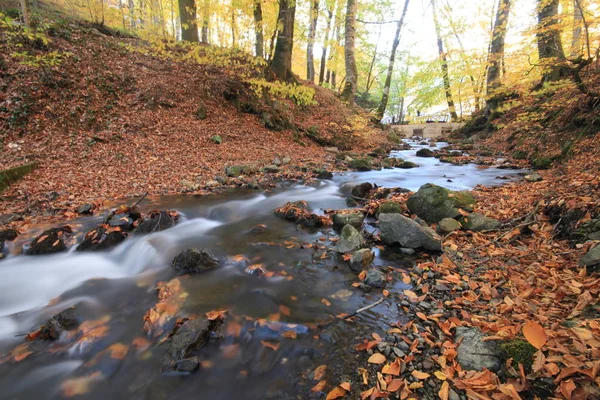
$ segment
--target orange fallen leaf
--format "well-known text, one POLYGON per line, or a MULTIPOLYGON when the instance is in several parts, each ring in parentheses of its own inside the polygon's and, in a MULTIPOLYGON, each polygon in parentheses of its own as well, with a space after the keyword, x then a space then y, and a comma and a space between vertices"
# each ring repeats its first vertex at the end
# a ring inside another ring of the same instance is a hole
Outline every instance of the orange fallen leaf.
POLYGON ((261 343, 266 347, 270 348, 275 351, 276 351, 279 349, 280 345, 280 343, 271 341, 261 340, 261 343))
POLYGON ((399 359, 396 359, 393 363, 385 365, 382 369, 381 373, 390 375, 399 376, 400 374, 400 363, 399 359))
POLYGON ((386 361, 386 357, 383 354, 379 353, 375 353, 369 357, 368 362, 368 363, 375 364, 382 364, 386 361))
POLYGON ((314 386, 311 389, 312 392, 320 392, 324 390, 327 383, 326 380, 321 380, 314 386))
POLYGON ((321 303, 322 303, 328 307, 332 305, 331 304, 327 299, 323 298, 321 299, 321 303))
POLYGON ((524 324, 523 329, 523 334, 529 343, 538 349, 541 349, 547 341, 547 336, 543 327, 538 324, 537 322, 529 320, 524 324))
POLYGON ((446 381, 444 381, 441 386, 440 391, 439 389, 438 396, 439 396, 441 400, 448 400, 449 398, 449 383, 446 381))
POLYGON ((339 385, 339 386, 345 390, 347 391, 351 391, 351 384, 348 382, 344 382, 339 385))
POLYGON ((411 375, 417 379, 422 380, 426 379, 430 377, 430 374, 421 371, 415 370, 413 371, 412 371, 411 375))
POLYGON ((404 383, 402 379, 394 379, 388 384, 387 389, 387 391, 392 392, 392 393, 397 391, 402 387, 403 383, 404 383))
POLYGON ((321 380, 323 377, 327 368, 327 366, 326 365, 322 365, 318 367, 317 367, 314 372, 314 380, 321 380))
POLYGON ((326 400, 332 400, 345 396, 347 392, 346 390, 339 386, 338 386, 333 389, 333 390, 329 392, 326 398, 326 400))
POLYGON ((71 397, 79 395, 83 395, 89 392, 90 388, 90 384, 101 379, 102 379, 102 374, 98 370, 90 375, 76 378, 71 378, 64 381, 61 385, 61 391, 64 397, 71 397))
POLYGON ((282 336, 286 338, 295 339, 297 338, 297 332, 293 330, 290 330, 283 332, 282 336))

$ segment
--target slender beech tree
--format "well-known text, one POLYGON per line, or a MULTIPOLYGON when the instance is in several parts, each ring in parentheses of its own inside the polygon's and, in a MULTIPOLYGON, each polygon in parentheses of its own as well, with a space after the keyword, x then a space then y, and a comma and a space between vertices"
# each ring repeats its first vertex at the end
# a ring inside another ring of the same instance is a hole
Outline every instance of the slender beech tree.
POLYGON ((308 31, 307 46, 307 80, 314 81, 315 76, 314 57, 314 46, 316 34, 319 11, 319 0, 310 0, 309 33, 308 31))
POLYGON ((376 119, 380 121, 383 117, 388 103, 391 84, 395 60, 397 50, 400 40, 401 31, 407 11, 409 3, 409 0, 405 0, 404 6, 402 12, 400 19, 398 20, 395 34, 392 46, 392 49, 389 61, 388 69, 383 91, 382 97, 376 114, 376 119))
POLYGON ((542 83, 556 81, 568 76, 569 72, 563 62, 565 58, 562 45, 561 36, 561 31, 558 19, 559 0, 538 0, 537 5, 537 11, 538 23, 536 35, 537 36, 538 50, 540 62, 544 70, 542 79, 542 83))
POLYGON ((31 9, 30 0, 20 0, 21 10, 22 10, 23 18, 25 25, 28 28, 34 28, 33 25, 31 17, 31 9))
POLYGON ((295 12, 296 3, 295 0, 279 0, 279 8, 277 34, 277 39, 271 64, 271 68, 277 77, 283 81, 295 81, 292 71, 292 58, 295 12))
POLYGON ((457 115, 453 98, 450 84, 448 63, 441 35, 441 31, 436 11, 435 0, 431 1, 434 22, 436 33, 438 50, 440 58, 443 82, 444 86, 445 95, 448 105, 448 109, 451 117, 451 121, 454 122, 458 121, 458 115, 457 115))
POLYGON ((322 85, 325 80, 325 76, 327 60, 327 52, 329 45, 332 19, 334 14, 335 2, 327 8, 327 19, 322 48, 319 76, 319 85, 322 85))
POLYGON ((346 72, 344 88, 341 95, 342 99, 351 105, 353 104, 357 89, 358 75, 355 57, 356 22, 357 6, 357 0, 347 0, 347 5, 345 25, 345 72, 346 72))
POLYGON ((198 29, 196 23, 196 7, 195 0, 179 0, 179 8, 181 25, 182 35, 182 40, 186 41, 195 42, 199 41, 198 29))
POLYGON ((201 42, 207 44, 209 43, 208 34, 209 30, 210 12, 210 0, 203 0, 202 8, 201 35, 201 42))
POLYGON ((253 0, 253 12, 255 28, 255 48, 256 56, 262 58, 264 57, 264 40, 263 27, 262 4, 262 0, 253 0))
POLYGON ((498 105, 497 91, 502 86, 501 75, 501 63, 504 53, 505 41, 511 4, 511 0, 498 0, 498 5, 496 13, 496 17, 492 32, 492 38, 488 56, 488 61, 487 84, 486 88, 487 96, 487 105, 488 111, 496 109, 498 105))
POLYGON ((573 34, 571 44, 571 56, 574 57, 578 56, 582 54, 582 44, 581 35, 582 37, 583 15, 582 10, 579 3, 583 0, 573 0, 573 34))

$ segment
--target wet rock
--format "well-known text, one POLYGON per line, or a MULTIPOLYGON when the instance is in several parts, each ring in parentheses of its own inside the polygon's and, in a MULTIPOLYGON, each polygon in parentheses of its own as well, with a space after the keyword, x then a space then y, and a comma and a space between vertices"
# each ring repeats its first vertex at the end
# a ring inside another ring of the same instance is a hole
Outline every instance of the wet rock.
POLYGON ((211 331, 217 331, 223 323, 223 319, 209 320, 195 319, 188 321, 178 329, 171 339, 168 350, 168 354, 173 361, 181 360, 186 358, 190 353, 206 344, 209 340, 211 331))
POLYGON ((443 218, 438 224, 437 229, 438 233, 443 234, 448 234, 450 233, 461 229, 461 225, 459 222, 452 218, 443 218))
POLYGON ((283 165, 287 165, 291 163, 291 158, 289 156, 285 156, 284 158, 283 156, 282 163, 283 165))
POLYGON ((314 171, 317 179, 326 180, 331 180, 333 177, 333 173, 330 172, 324 169, 318 169, 314 171))
POLYGON ((345 225, 341 232, 340 239, 337 246, 337 251, 340 253, 350 253, 355 251, 361 248, 364 242, 362 236, 358 230, 351 225, 345 225))
POLYGON ((335 229, 340 229, 347 225, 351 225, 356 228, 360 229, 364 220, 364 212, 357 210, 342 210, 333 215, 333 225, 335 229))
POLYGON ((408 199, 407 204, 410 211, 429 223, 436 223, 440 221, 444 218, 454 218, 462 216, 458 209, 472 211, 476 202, 473 196, 468 192, 455 192, 445 188, 429 183, 420 187, 420 189, 408 199))
POLYGON ((359 171, 369 171, 373 169, 374 169, 373 163, 371 158, 365 157, 361 158, 356 158, 349 162, 348 163, 349 168, 359 171))
POLYGON ((415 253, 415 250, 411 248, 405 248, 403 247, 399 249, 401 253, 409 255, 411 255, 415 253))
POLYGON ((107 222, 110 227, 116 227, 120 228, 125 231, 129 231, 133 229, 135 221, 142 217, 138 212, 122 212, 120 213, 115 213, 110 216, 109 217, 107 222))
POLYGON ((281 166, 283 163, 281 159, 277 158, 275 158, 272 163, 275 166, 281 166))
POLYGON ((33 240, 29 248, 26 252, 27 255, 41 255, 52 254, 64 251, 67 249, 64 239, 72 233, 70 227, 66 226, 59 228, 53 228, 45 231, 39 236, 33 240))
POLYGON ((484 216, 483 214, 477 213, 472 213, 467 216, 460 217, 460 223, 465 230, 478 231, 494 230, 500 228, 501 224, 498 220, 484 216))
POLYGON ((397 164, 396 167, 402 169, 410 169, 418 167, 419 165, 415 163, 408 161, 404 161, 402 162, 397 164))
POLYGON ((456 327, 455 341, 462 339, 461 343, 457 349, 457 360, 464 370, 473 370, 480 371, 486 368, 491 371, 495 372, 499 371, 502 365, 502 350, 496 341, 484 341, 485 336, 479 329, 470 327, 456 327))
POLYGON ((350 267, 354 272, 359 272, 368 267, 372 262, 374 258, 374 254, 372 253, 370 249, 361 249, 354 252, 350 261, 350 267))
POLYGON ((269 372, 276 366, 278 359, 278 354, 270 348, 266 348, 265 346, 261 346, 256 355, 253 359, 250 367, 250 371, 255 375, 263 375, 269 372))
POLYGON ((381 288, 385 286, 386 282, 386 275, 379 271, 374 269, 369 269, 365 277, 364 283, 369 286, 376 288, 381 288))
POLYGON ((368 197, 370 193, 374 188, 372 184, 368 182, 365 182, 360 184, 353 187, 351 191, 351 195, 355 197, 360 199, 364 199, 368 197))
POLYGON ((307 203, 303 201, 297 201, 295 202, 289 202, 284 206, 277 209, 273 212, 276 216, 287 220, 292 221, 307 227, 318 227, 324 225, 324 217, 309 212, 307 203))
POLYGON ((419 157, 434 157, 434 155, 435 155, 433 151, 427 148, 422 148, 416 152, 416 156, 419 157))
POLYGON ((176 212, 160 211, 154 211, 146 218, 142 220, 142 221, 135 230, 135 234, 144 234, 156 232, 165 230, 174 226, 177 224, 179 217, 176 212))
POLYGON ((39 334, 31 338, 42 340, 58 340, 62 332, 68 331, 77 328, 80 323, 75 308, 71 307, 60 312, 49 319, 39 330, 39 334))
POLYGON ((187 249, 177 254, 172 263, 172 268, 183 273, 193 273, 211 270, 220 267, 220 262, 209 250, 205 249, 197 250, 199 249, 187 249))
POLYGON ((6 230, 0 231, 0 253, 3 248, 6 241, 13 241, 18 236, 18 232, 16 230, 12 229, 8 229, 6 230))
POLYGON ((385 244, 398 244, 403 247, 408 248, 423 248, 428 250, 441 251, 441 237, 435 233, 432 229, 420 225, 416 222, 400 214, 381 214, 379 220, 379 225, 381 232, 381 238, 385 244))
POLYGON ((20 221, 23 220, 23 216, 19 214, 13 213, 7 213, 9 214, 4 214, 0 215, 0 226, 8 224, 16 221, 20 221))
POLYGON ((92 214, 92 213, 94 209, 94 205, 89 203, 87 203, 78 207, 77 212, 79 214, 83 215, 88 214, 92 214))
POLYGON ((199 369, 200 363, 198 357, 192 357, 179 360, 171 360, 165 364, 162 368, 162 373, 165 375, 188 375, 194 372, 199 369))
POLYGON ((534 172, 531 174, 525 175, 524 178, 526 181, 531 182, 538 182, 543 180, 543 177, 539 174, 540 173, 534 172))
POLYGON ((384 201, 386 202, 381 203, 378 210, 378 214, 391 213, 402 213, 402 207, 400 203, 392 201, 384 201))
POLYGON ((249 232, 252 234, 259 234, 265 232, 267 228, 267 226, 263 224, 258 224, 251 228, 249 232))
POLYGON ((112 231, 104 227, 99 227, 86 233, 85 237, 76 249, 77 252, 94 251, 100 251, 109 249, 116 246, 122 242, 127 238, 128 234, 120 230, 112 231))
POLYGON ((600 272, 600 245, 595 245, 597 246, 590 248, 585 255, 580 258, 579 264, 586 267, 588 273, 600 272))
POLYGON ((273 164, 274 165, 267 165, 264 167, 263 167, 262 171, 266 173, 276 173, 280 172, 280 168, 277 166, 273 164))
POLYGON ((325 151, 329 153, 330 153, 334 154, 339 153, 339 149, 336 147, 325 147, 324 150, 325 151))

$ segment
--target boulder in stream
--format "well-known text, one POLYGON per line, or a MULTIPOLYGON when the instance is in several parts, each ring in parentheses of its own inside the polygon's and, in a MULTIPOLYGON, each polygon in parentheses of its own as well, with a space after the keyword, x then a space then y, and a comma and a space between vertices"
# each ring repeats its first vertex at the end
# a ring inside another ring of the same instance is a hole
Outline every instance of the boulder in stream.
POLYGON ((360 230, 365 217, 363 211, 359 210, 340 210, 333 214, 333 225, 335 229, 340 229, 347 225, 351 225, 356 228, 360 230))
POLYGON ((422 248, 435 251, 441 251, 441 237, 428 227, 424 227, 415 221, 400 214, 394 214, 386 213, 379 216, 379 225, 381 232, 381 238, 385 244, 398 244, 404 248, 422 248))
POLYGON ((68 226, 57 228, 52 228, 43 232, 43 233, 34 239, 25 254, 30 255, 44 255, 58 253, 66 250, 67 248, 64 239, 72 234, 72 229, 68 226))
POLYGON ((319 227, 325 225, 329 222, 327 217, 308 212, 308 204, 304 201, 297 201, 295 202, 289 202, 284 206, 277 209, 274 212, 276 216, 299 224, 308 227, 319 227))
POLYGON ((109 249, 121 243, 127 238, 128 234, 118 229, 112 228, 106 225, 95 229, 94 229, 86 233, 85 237, 76 249, 77 252, 94 251, 100 251, 109 249))
POLYGON ((368 267, 372 262, 374 258, 374 254, 372 253, 370 249, 361 249, 354 252, 349 262, 351 270, 356 271, 354 272, 359 272, 368 267))
POLYGON ((369 269, 366 274, 364 282, 367 285, 376 288, 380 288, 384 287, 387 281, 386 279, 386 275, 380 271, 375 269, 369 269))
POLYGON ((440 221, 444 218, 454 218, 462 216, 459 210, 472 211, 476 201, 470 192, 457 192, 429 183, 420 187, 418 191, 407 200, 407 205, 410 211, 429 223, 436 223, 440 221))
POLYGON ((434 157, 435 153, 431 150, 427 148, 422 148, 417 151, 416 154, 417 157, 434 157))
POLYGON ((351 195, 355 198, 359 199, 360 200, 365 199, 369 196, 370 192, 376 187, 374 185, 368 182, 364 182, 360 184, 353 187, 352 187, 351 191, 351 195))
POLYGON ((85 215, 92 214, 94 209, 95 208, 93 204, 89 203, 87 203, 82 205, 77 208, 77 213, 81 215, 85 215))
POLYGON ((7 230, 0 231, 0 253, 4 245, 4 242, 8 241, 12 241, 17 238, 18 234, 17 230, 11 229, 5 229, 7 230))
POLYGON ((63 332, 72 330, 78 327, 80 323, 75 307, 71 307, 60 312, 52 317, 42 326, 38 330, 33 332, 28 335, 28 340, 57 340, 63 332))
POLYGON ((117 228, 117 227, 125 231, 131 231, 134 227, 134 222, 140 219, 141 215, 138 211, 126 209, 128 208, 123 207, 118 210, 112 213, 106 218, 106 222, 110 227, 117 228))
POLYGON ((159 210, 151 212, 146 218, 145 217, 137 227, 133 233, 140 234, 144 234, 156 232, 164 230, 172 227, 176 225, 179 219, 178 213, 174 211, 157 211, 159 210))
POLYGON ((190 353, 198 349, 206 344, 210 337, 210 333, 219 329, 223 323, 223 319, 219 318, 214 320, 204 319, 197 319, 189 320, 182 325, 176 332, 171 339, 168 349, 168 354, 171 359, 175 361, 184 359, 190 355, 190 353))
POLYGON ((220 263, 216 256, 213 253, 206 249, 187 249, 177 254, 172 263, 172 268, 182 273, 194 273, 208 271, 220 267, 220 263))
POLYGON ((364 241, 360 232, 355 228, 351 225, 345 225, 341 232, 340 238, 337 245, 337 251, 340 253, 350 253, 355 251, 359 249, 364 245, 364 241))

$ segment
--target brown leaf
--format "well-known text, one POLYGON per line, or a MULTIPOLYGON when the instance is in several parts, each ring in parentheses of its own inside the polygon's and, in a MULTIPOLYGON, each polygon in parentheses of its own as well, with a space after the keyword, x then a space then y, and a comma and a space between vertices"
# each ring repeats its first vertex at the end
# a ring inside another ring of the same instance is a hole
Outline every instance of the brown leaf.
POLYGON ((379 353, 374 353, 373 356, 372 354, 368 360, 368 363, 375 364, 382 364, 386 361, 386 357, 383 354, 379 353))
POLYGON ((326 365, 322 365, 318 367, 317 367, 314 372, 314 380, 321 380, 323 377, 326 371, 327 367, 326 365))
POLYGON ((326 380, 321 380, 314 386, 311 389, 312 392, 320 392, 324 390, 326 386, 327 383, 326 380))
POLYGON ((345 396, 347 392, 346 390, 339 386, 338 386, 333 389, 333 390, 329 392, 326 398, 326 400, 333 400, 345 396))
POLYGON ((541 349, 548 340, 544 328, 534 321, 529 320, 524 324, 523 329, 523 334, 528 342, 538 349, 541 349))
POLYGON ((421 371, 415 370, 413 371, 412 371, 411 375, 417 379, 422 380, 424 380, 430 377, 430 374, 421 371))

